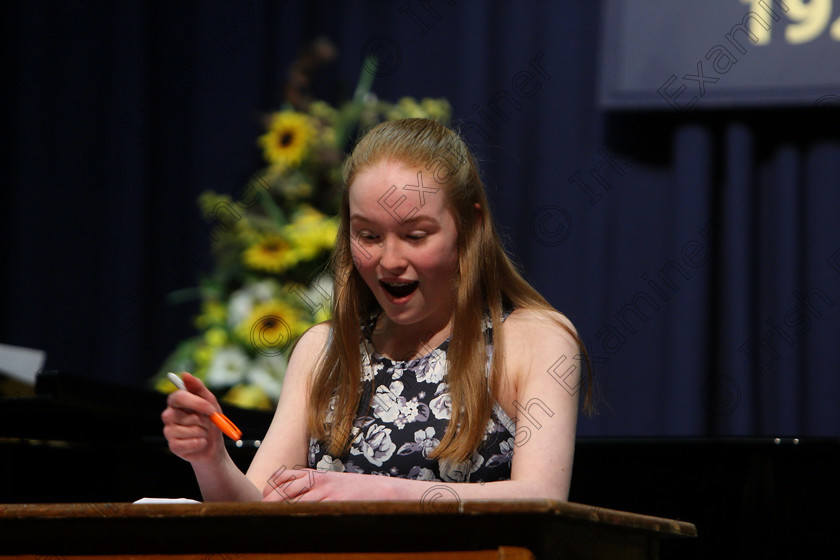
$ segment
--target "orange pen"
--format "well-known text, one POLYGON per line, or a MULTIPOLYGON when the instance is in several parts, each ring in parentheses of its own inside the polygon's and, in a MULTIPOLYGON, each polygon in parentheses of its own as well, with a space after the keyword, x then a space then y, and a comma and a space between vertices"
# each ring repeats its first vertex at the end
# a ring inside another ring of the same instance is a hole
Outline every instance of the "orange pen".
MULTIPOLYGON (((235 441, 239 441, 243 432, 224 415, 218 412, 215 412, 209 416, 210 420, 227 436, 235 441)), ((186 390, 186 387, 182 379, 176 374, 172 372, 168 372, 168 377, 177 388, 182 390, 186 390)))

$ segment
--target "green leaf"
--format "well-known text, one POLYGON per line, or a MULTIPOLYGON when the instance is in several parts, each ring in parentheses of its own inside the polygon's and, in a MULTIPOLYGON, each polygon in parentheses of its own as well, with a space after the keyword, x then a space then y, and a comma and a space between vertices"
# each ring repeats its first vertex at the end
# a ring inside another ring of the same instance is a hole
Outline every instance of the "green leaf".
POLYGON ((281 208, 276 203, 271 196, 261 196, 259 199, 262 207, 273 221, 280 226, 286 225, 287 221, 286 217, 281 208))
POLYGON ((343 151, 346 147, 350 139, 349 136, 351 131, 358 122, 365 104, 365 100, 371 89, 373 82, 377 65, 376 57, 372 55, 364 61, 352 102, 346 105, 340 113, 335 125, 335 134, 337 141, 337 146, 339 150, 343 151))

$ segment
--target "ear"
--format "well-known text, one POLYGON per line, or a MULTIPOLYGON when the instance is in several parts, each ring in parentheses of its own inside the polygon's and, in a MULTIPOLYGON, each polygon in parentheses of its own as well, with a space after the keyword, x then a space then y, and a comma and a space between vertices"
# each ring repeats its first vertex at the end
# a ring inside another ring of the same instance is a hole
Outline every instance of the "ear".
POLYGON ((476 213, 478 214, 479 220, 483 222, 483 214, 481 211, 481 207, 480 203, 476 202, 474 206, 475 206, 476 213))

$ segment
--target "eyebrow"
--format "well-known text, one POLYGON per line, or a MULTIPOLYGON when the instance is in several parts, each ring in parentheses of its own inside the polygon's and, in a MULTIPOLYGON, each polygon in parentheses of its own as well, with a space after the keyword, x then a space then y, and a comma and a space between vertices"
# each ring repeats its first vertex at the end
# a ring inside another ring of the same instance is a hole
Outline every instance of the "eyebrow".
MULTIPOLYGON (((435 218, 427 215, 418 215, 410 218, 404 221, 401 225, 412 225, 418 222, 426 221, 436 225, 439 223, 435 218)), ((355 213, 350 216, 350 222, 358 221, 362 222, 375 224, 377 222, 357 213, 355 213)))

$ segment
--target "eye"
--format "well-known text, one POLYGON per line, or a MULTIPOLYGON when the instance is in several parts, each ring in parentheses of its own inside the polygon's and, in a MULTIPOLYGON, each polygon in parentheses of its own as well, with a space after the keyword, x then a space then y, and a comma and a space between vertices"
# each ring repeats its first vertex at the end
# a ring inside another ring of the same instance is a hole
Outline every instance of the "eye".
POLYGON ((378 240, 379 236, 371 232, 367 231, 361 231, 356 233, 356 239, 368 243, 373 243, 378 240))
POLYGON ((406 237, 410 240, 415 241, 419 241, 427 237, 428 234, 424 232, 414 232, 412 233, 407 235, 406 237))

